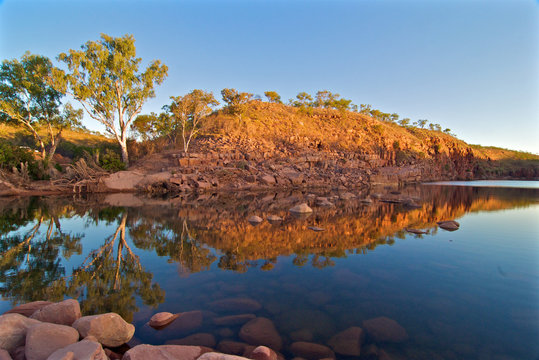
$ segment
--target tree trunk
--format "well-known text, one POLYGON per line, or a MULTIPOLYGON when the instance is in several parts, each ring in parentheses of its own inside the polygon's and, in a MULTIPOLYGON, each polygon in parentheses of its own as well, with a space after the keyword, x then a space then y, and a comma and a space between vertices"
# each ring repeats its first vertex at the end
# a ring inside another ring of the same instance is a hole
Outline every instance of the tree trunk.
POLYGON ((45 163, 49 166, 56 151, 57 147, 61 140, 61 133, 59 133, 56 137, 52 137, 51 135, 51 147, 48 154, 47 154, 45 163))
POLYGON ((121 155, 123 163, 126 165, 126 168, 129 164, 128 152, 127 147, 126 141, 125 139, 120 142, 121 150, 121 155))

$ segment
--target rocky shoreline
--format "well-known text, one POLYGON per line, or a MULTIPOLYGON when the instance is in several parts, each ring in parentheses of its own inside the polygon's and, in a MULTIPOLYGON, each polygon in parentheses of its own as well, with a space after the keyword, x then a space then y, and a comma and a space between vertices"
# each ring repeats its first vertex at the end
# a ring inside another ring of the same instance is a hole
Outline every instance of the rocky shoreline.
POLYGON ((110 359, 139 360, 147 359, 156 360, 240 360, 244 359, 265 360, 289 359, 302 360, 333 359, 344 357, 387 360, 395 358, 380 347, 405 341, 409 338, 406 330, 395 321, 386 317, 379 317, 366 320, 359 326, 352 326, 334 334, 326 344, 316 343, 308 329, 297 331, 289 341, 284 340, 271 320, 261 315, 262 305, 255 300, 248 298, 227 298, 214 301, 212 307, 222 315, 207 311, 190 311, 176 314, 161 312, 152 315, 142 330, 143 333, 152 332, 170 335, 179 335, 177 339, 167 340, 164 345, 141 344, 134 336, 136 328, 115 313, 82 316, 78 300, 69 299, 56 303, 45 301, 37 301, 17 306, 0 316, 0 360, 106 360, 110 359), (217 330, 213 333, 197 332, 205 324, 211 324, 217 330))

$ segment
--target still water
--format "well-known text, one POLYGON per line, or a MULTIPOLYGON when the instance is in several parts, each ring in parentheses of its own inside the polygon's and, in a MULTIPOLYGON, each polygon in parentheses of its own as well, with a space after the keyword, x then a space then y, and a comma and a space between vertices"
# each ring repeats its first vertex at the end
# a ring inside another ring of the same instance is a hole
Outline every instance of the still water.
POLYGON ((397 359, 538 359, 539 352, 539 188, 529 188, 480 187, 429 185, 362 193, 351 199, 336 193, 289 193, 193 195, 171 199, 136 198, 132 195, 120 194, 88 198, 26 198, 4 199, 0 202, 0 313, 19 303, 45 299, 55 301, 68 297, 80 299, 83 315, 115 311, 136 326, 135 337, 130 344, 142 343, 159 344, 201 333, 211 334, 217 343, 226 340, 242 341, 237 336, 242 325, 215 325, 215 318, 236 313, 215 308, 216 300, 236 298, 255 300, 262 307, 245 311, 272 320, 283 341, 281 353, 291 359, 290 345, 297 340, 327 345, 332 336, 352 326, 362 327, 365 320, 383 316, 394 320, 406 330, 407 339, 399 342, 377 341, 368 336, 362 348, 363 356, 371 345, 397 359), (162 311, 173 312, 202 311, 203 321, 187 327, 155 330, 145 325, 153 313, 162 311), (301 202, 308 202, 314 211, 309 217, 294 217, 287 210, 301 202), (251 215, 283 217, 283 222, 253 226, 247 220, 251 215), (460 229, 452 232, 438 228, 436 221, 458 220, 460 229), (316 196, 325 196, 335 206, 317 206, 316 196), (423 229, 427 234, 418 235, 407 232, 404 228, 423 229), (308 227, 321 228, 325 231, 314 231, 308 227))

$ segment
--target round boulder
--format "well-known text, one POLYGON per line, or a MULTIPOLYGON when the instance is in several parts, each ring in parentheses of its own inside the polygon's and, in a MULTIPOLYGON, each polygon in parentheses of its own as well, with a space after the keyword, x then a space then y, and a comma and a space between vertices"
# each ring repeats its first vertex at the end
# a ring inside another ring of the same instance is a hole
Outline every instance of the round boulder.
POLYGON ((168 345, 155 346, 149 345, 138 345, 124 353, 122 360, 145 360, 149 359, 154 360, 168 360, 172 359, 193 360, 199 359, 201 355, 207 352, 211 351, 211 349, 198 346, 168 345))
POLYGON ((314 343, 306 342, 293 342, 289 350, 296 356, 304 358, 310 360, 315 360, 327 358, 331 359, 335 359, 335 355, 333 351, 329 347, 322 345, 314 343))
POLYGON ((58 303, 53 303, 49 305, 43 307, 33 313, 30 318, 45 322, 53 323, 63 325, 71 326, 75 321, 81 317, 81 313, 80 306, 78 301, 73 299, 69 299, 58 303))
POLYGON ((86 337, 90 335, 94 336, 100 343, 108 347, 117 347, 129 341, 132 337, 135 331, 135 327, 131 324, 125 322, 121 316, 115 313, 107 313, 105 314, 82 317, 74 322, 72 326, 79 332, 82 337, 86 337))
POLYGON ((363 341, 364 337, 364 331, 359 327, 351 327, 336 334, 329 340, 328 345, 337 353, 342 355, 353 356, 360 356, 361 351, 361 345, 363 341))
POLYGON ((303 214, 312 213, 313 211, 306 203, 302 203, 291 208, 289 211, 296 214, 303 214))
POLYGON ((70 345, 63 348, 57 350, 50 355, 46 360, 65 360, 70 352, 73 354, 73 359, 101 360, 108 360, 107 356, 101 345, 97 342, 89 340, 83 340, 70 345))
POLYGON ((437 222, 438 226, 443 229, 449 231, 455 231, 459 229, 460 225, 458 222, 451 220, 449 221, 443 221, 437 222))
POLYGON ((68 326, 50 323, 40 323, 29 328, 26 337, 25 354, 26 360, 45 360, 54 352, 78 341, 79 337, 79 333, 73 328, 68 326))
POLYGON ((249 344, 258 346, 263 345, 268 347, 278 352, 282 347, 282 339, 271 320, 263 317, 258 317, 248 322, 240 328, 239 337, 249 344))
POLYGON ((28 318, 18 313, 11 313, 0 316, 0 348, 12 352, 18 347, 25 344, 25 339, 27 331, 30 327, 41 323, 40 321, 28 318))
POLYGON ((181 315, 179 314, 173 314, 169 312, 160 312, 155 314, 150 318, 149 325, 150 326, 154 328, 162 328, 169 324, 181 315))
POLYGON ((377 318, 370 319, 363 322, 363 328, 367 333, 370 338, 375 342, 393 342, 395 343, 402 342, 408 339, 407 331, 399 324, 395 320, 385 317, 379 317, 377 318))
POLYGON ((35 302, 25 303, 27 304, 22 304, 13 308, 6 312, 5 313, 5 314, 12 313, 16 313, 29 317, 36 311, 48 305, 53 304, 53 302, 45 301, 33 301, 35 302))

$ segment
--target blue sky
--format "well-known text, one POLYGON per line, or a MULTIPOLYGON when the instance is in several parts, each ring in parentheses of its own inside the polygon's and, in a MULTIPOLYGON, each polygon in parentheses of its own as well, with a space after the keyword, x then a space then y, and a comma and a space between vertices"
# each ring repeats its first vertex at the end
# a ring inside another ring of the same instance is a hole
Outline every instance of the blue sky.
MULTIPOLYGON (((338 1, 279 1, 261 0, 229 1, 82 1, 46 1, 0 0, 0 59, 20 57, 26 50, 53 58, 70 48, 77 49, 86 41, 99 39, 100 33, 118 36, 128 33, 135 36, 138 54, 145 63, 160 58, 169 68, 169 77, 157 90, 157 97, 146 104, 144 112, 156 111, 169 102, 169 96, 177 96, 196 88, 212 91, 218 96, 221 89, 227 87, 263 95, 263 91, 274 90, 287 100, 303 90, 312 93, 324 89, 336 92, 358 104, 366 103, 385 112, 395 112, 412 120, 425 119, 451 129, 460 138, 472 144, 491 145, 539 153, 539 4, 534 1, 440 1, 338 1)), ((97 125, 88 120, 87 127, 97 129, 97 125)))

